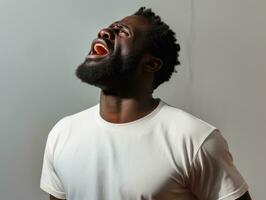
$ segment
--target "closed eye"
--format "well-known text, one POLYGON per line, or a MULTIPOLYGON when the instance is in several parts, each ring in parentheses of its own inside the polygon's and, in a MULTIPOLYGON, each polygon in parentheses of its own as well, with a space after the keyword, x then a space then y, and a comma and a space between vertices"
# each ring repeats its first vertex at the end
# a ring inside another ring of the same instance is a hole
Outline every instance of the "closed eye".
POLYGON ((126 30, 122 29, 120 29, 119 35, 122 35, 129 36, 129 34, 126 30))
POLYGON ((130 34, 128 30, 124 27, 122 27, 124 26, 117 23, 115 24, 113 24, 109 26, 109 27, 114 29, 115 33, 117 33, 122 36, 130 36, 130 34))

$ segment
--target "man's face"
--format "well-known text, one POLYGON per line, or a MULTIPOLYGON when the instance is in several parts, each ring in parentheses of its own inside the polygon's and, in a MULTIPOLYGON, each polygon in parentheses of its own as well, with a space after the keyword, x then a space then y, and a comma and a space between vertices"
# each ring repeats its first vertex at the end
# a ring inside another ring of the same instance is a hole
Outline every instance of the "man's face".
POLYGON ((145 52, 145 34, 148 30, 150 25, 148 21, 144 17, 133 15, 113 23, 108 27, 101 30, 98 34, 98 38, 94 39, 91 45, 91 49, 84 62, 77 67, 76 72, 76 76, 84 82, 101 88, 107 91, 121 91, 131 88, 136 81, 135 77, 137 68, 145 52))

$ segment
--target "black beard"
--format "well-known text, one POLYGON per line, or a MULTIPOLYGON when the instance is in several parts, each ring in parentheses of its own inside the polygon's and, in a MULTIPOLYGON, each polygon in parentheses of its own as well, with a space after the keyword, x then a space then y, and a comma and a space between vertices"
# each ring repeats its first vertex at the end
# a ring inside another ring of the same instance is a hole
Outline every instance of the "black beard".
POLYGON ((137 68, 142 55, 142 53, 135 53, 131 55, 123 58, 119 55, 114 54, 110 56, 106 60, 104 59, 99 61, 95 65, 91 63, 86 63, 86 60, 81 64, 78 67, 75 72, 75 74, 81 81, 100 88, 105 92, 111 94, 111 93, 115 94, 122 93, 134 87, 134 80, 137 68))

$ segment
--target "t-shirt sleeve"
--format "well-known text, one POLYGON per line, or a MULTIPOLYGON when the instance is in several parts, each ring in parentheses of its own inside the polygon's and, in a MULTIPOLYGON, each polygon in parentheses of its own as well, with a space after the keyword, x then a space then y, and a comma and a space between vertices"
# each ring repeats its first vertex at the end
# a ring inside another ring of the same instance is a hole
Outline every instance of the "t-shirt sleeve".
POLYGON ((190 189, 195 195, 198 199, 213 200, 234 200, 240 197, 248 190, 248 186, 243 178, 235 166, 233 162, 233 158, 229 150, 228 145, 226 141, 218 129, 215 129, 205 140, 202 144, 194 158, 192 162, 191 168, 189 176, 189 185, 190 189))
POLYGON ((65 191, 64 190, 63 185, 55 169, 54 164, 54 154, 56 145, 60 131, 62 131, 64 127, 64 118, 57 122, 49 133, 46 142, 44 153, 42 170, 40 182, 40 187, 41 189, 57 198, 62 199, 66 199, 65 191))

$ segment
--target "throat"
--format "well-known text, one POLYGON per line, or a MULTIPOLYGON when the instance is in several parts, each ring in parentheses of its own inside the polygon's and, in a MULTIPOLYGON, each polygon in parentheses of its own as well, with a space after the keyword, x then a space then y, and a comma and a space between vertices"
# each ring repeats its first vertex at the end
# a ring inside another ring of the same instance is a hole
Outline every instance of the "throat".
POLYGON ((141 103, 134 100, 123 100, 119 102, 108 102, 100 103, 100 106, 99 113, 102 119, 108 122, 113 123, 121 124, 122 123, 127 123, 135 121, 148 115, 156 109, 159 104, 160 99, 152 99, 152 102, 141 103))

